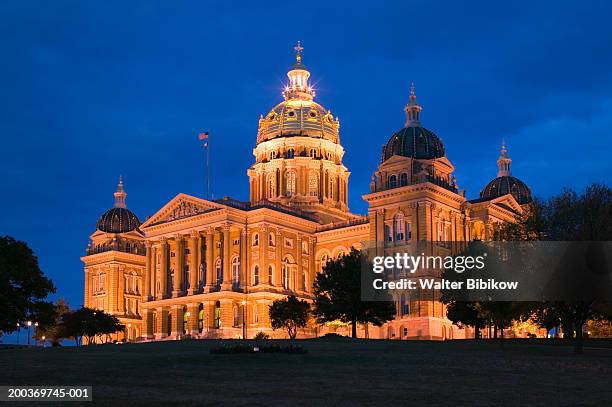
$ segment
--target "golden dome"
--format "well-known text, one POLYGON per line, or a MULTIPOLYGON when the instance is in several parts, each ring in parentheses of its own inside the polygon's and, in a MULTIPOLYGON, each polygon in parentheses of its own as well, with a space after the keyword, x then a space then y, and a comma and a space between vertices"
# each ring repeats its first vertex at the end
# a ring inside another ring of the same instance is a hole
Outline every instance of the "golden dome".
POLYGON ((280 137, 305 136, 316 138, 323 138, 338 144, 339 140, 338 134, 339 122, 330 112, 313 100, 315 92, 309 82, 310 73, 302 63, 301 52, 303 48, 299 42, 296 47, 296 62, 287 74, 289 82, 282 93, 285 100, 276 106, 264 117, 260 116, 257 140, 257 144, 272 139, 280 137))
POLYGON ((280 137, 303 136, 326 139, 335 143, 339 143, 339 121, 327 110, 317 103, 311 100, 290 99, 280 103, 271 110, 266 116, 260 118, 257 139, 257 143, 280 137))

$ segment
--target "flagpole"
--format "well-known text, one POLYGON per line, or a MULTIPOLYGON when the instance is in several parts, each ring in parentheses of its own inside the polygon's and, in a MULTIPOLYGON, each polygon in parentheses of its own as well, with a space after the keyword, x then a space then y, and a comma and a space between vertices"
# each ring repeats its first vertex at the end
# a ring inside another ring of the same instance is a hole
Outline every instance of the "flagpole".
POLYGON ((209 200, 210 198, 210 154, 209 152, 210 148, 209 139, 207 139, 206 149, 206 153, 207 157, 206 156, 207 176, 207 194, 206 199, 209 200))

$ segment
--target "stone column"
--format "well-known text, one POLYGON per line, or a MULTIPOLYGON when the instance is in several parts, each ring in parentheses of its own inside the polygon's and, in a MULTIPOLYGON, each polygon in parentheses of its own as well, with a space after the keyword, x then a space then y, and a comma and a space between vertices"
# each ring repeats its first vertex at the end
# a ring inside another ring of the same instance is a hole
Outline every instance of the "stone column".
POLYGON ((168 310, 162 307, 156 309, 157 315, 157 320, 155 336, 156 339, 161 339, 167 337, 168 329, 168 310))
POLYGON ((311 291, 317 271, 316 268, 315 254, 316 242, 316 238, 310 236, 309 241, 309 274, 307 280, 309 286, 307 291, 311 291))
MULTIPOLYGON (((302 246, 302 235, 298 234, 296 239, 297 251, 297 259, 296 284, 294 288, 301 291, 306 291, 306 287, 302 285, 303 264, 302 259, 302 255, 303 251, 302 246)), ((304 284, 307 284, 306 280, 304 284)))
POLYGON ((197 281, 197 277, 199 272, 198 261, 197 262, 198 256, 198 242, 199 236, 196 231, 192 231, 189 238, 189 284, 188 295, 192 295, 198 292, 197 281))
POLYGON ((240 241, 240 286, 244 289, 249 286, 249 265, 247 260, 248 258, 248 237, 247 228, 246 226, 241 230, 240 241))
POLYGON ((144 309, 143 312, 143 318, 144 328, 142 333, 145 339, 153 339, 154 337, 154 330, 153 311, 150 309, 144 309))
POLYGON ((223 254, 222 258, 223 276, 222 290, 231 290, 232 286, 232 278, 230 270, 231 264, 231 252, 230 229, 230 224, 228 223, 223 226, 223 254))
POLYGON ((174 275, 174 280, 172 296, 174 298, 180 296, 183 292, 184 259, 184 254, 183 239, 182 235, 178 234, 175 237, 176 263, 176 267, 174 275))
POLYGON ((167 296, 168 268, 168 243, 166 238, 162 238, 160 242, 159 250, 161 251, 160 268, 160 292, 156 294, 158 299, 162 299, 167 296))
POLYGON ((157 297, 156 289, 157 273, 158 273, 157 268, 157 258, 158 250, 156 246, 152 245, 151 271, 150 280, 150 299, 153 299, 157 297))
POLYGON ((143 293, 143 301, 147 301, 150 299, 151 289, 151 280, 152 258, 152 249, 150 241, 145 241, 145 257, 146 255, 145 264, 144 276, 143 293))
POLYGON ((282 275, 282 241, 281 243, 282 236, 281 232, 278 228, 275 232, 275 245, 276 243, 275 252, 275 267, 274 274, 275 284, 278 288, 283 286, 282 275))
POLYGON ((188 319, 187 334, 194 336, 199 334, 198 323, 198 317, 199 307, 198 303, 191 303, 187 305, 188 319))
POLYGON ((84 299, 84 303, 83 303, 85 307, 90 307, 91 297, 91 275, 90 270, 86 268, 84 271, 85 286, 84 299))
POLYGON ((172 315, 171 337, 177 338, 179 335, 183 335, 183 305, 172 305, 171 309, 172 315))
POLYGON ((233 299, 220 299, 221 311, 221 328, 229 328, 233 327, 233 299))
POLYGON ((260 283, 271 285, 272 283, 268 278, 268 235, 269 231, 266 224, 262 224, 259 230, 259 256, 260 278, 260 283))
POLYGON ((414 203, 410 205, 411 213, 411 222, 412 236, 411 240, 414 241, 418 240, 418 237, 417 232, 419 231, 418 224, 418 204, 414 203))
POLYGON ((212 286, 215 281, 214 272, 214 228, 208 228, 206 234, 206 267, 205 288, 205 292, 209 292, 212 286))
POLYGON ((125 292, 126 288, 125 286, 126 280, 125 265, 121 264, 118 269, 117 274, 118 283, 117 298, 117 307, 118 311, 124 313, 126 312, 125 301, 125 292))

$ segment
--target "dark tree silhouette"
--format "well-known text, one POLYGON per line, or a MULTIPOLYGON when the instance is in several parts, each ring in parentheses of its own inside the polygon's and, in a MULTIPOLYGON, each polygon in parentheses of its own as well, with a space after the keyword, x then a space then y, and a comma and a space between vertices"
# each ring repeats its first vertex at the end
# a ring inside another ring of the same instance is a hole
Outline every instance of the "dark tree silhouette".
POLYGON ((53 303, 44 300, 49 294, 55 292, 55 288, 50 280, 43 273, 39 267, 37 258, 25 242, 18 241, 8 236, 0 237, 0 334, 14 332, 17 328, 17 323, 22 323, 27 320, 35 321, 52 318, 53 303))
POLYGON ((308 302, 299 300, 293 295, 284 299, 274 301, 269 309, 269 313, 271 324, 273 329, 286 329, 290 338, 294 340, 297 334, 297 329, 305 327, 308 321, 310 310, 310 306, 308 302))
POLYGON ((317 274, 313 288, 315 296, 315 304, 314 313, 319 323, 330 322, 337 320, 352 324, 352 337, 357 338, 357 323, 367 324, 371 323, 376 326, 380 326, 395 317, 395 305, 389 301, 361 301, 361 277, 362 255, 357 249, 352 249, 350 253, 328 262, 324 267, 321 273, 317 274))

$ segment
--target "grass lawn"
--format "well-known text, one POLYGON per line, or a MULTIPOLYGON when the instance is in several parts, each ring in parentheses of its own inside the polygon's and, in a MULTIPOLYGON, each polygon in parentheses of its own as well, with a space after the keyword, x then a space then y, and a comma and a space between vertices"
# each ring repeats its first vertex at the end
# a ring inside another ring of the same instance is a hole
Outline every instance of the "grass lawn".
POLYGON ((92 385, 94 404, 115 406, 172 403, 177 406, 192 405, 277 405, 282 406, 343 405, 417 405, 485 406, 490 405, 537 406, 612 406, 612 347, 609 342, 587 342, 584 355, 574 355, 570 347, 551 341, 506 341, 502 344, 494 341, 451 341, 447 342, 351 340, 345 339, 317 339, 298 342, 309 351, 306 355, 261 354, 210 355, 208 350, 224 341, 192 341, 60 348, 0 349, 0 385, 92 385))

